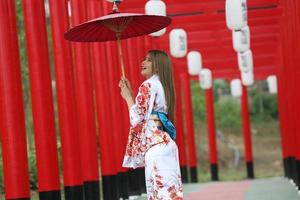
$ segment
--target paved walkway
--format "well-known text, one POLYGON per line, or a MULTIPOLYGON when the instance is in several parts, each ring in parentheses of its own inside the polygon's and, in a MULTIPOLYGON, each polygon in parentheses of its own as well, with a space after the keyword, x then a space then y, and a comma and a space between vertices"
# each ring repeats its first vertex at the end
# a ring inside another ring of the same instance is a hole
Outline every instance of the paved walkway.
MULTIPOLYGON (((300 196, 295 188, 291 185, 287 179, 280 177, 276 177, 276 178, 249 180, 229 182, 217 182, 193 184, 188 184, 184 185, 184 200, 300 200, 300 196)), ((148 198, 141 197, 136 200, 145 200, 148 198)))

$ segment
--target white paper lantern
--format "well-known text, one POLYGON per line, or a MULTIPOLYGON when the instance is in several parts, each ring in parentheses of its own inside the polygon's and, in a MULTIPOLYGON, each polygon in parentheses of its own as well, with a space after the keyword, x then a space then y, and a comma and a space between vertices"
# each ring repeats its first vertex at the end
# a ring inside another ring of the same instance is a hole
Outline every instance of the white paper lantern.
POLYGON ((226 23, 228 28, 232 30, 238 30, 246 26, 247 24, 247 7, 246 0, 226 0, 226 23))
POLYGON ((238 52, 238 63, 240 71, 244 72, 253 71, 253 55, 251 50, 248 50, 244 52, 238 52))
POLYGON ((233 97, 237 97, 237 98, 241 97, 242 93, 242 87, 240 79, 234 79, 230 82, 230 86, 231 94, 233 97))
POLYGON ((236 52, 244 52, 250 49, 250 31, 248 26, 246 26, 240 30, 236 31, 232 31, 232 33, 233 47, 236 52))
POLYGON ((196 51, 192 51, 188 53, 187 58, 188 67, 188 71, 190 75, 197 75, 199 74, 201 69, 202 69, 202 57, 200 53, 201 52, 196 51))
POLYGON ((268 76, 267 80, 269 91, 271 94, 277 94, 277 77, 274 75, 270 75, 272 76, 268 76))
POLYGON ((187 35, 185 30, 183 29, 173 29, 170 33, 170 51, 171 55, 177 58, 181 58, 185 56, 187 52, 187 35))
POLYGON ((243 72, 242 70, 241 74, 242 84, 246 86, 251 86, 254 82, 254 75, 253 71, 251 71, 243 72))
POLYGON ((210 89, 212 86, 212 75, 211 70, 207 69, 201 69, 199 76, 199 79, 200 87, 205 90, 208 89, 210 89))
MULTIPOLYGON (((163 1, 159 0, 151 0, 147 2, 145 6, 145 14, 151 15, 155 15, 166 16, 166 5, 163 1)), ((150 34, 151 36, 156 37, 162 36, 166 31, 166 28, 164 28, 156 32, 150 34)))

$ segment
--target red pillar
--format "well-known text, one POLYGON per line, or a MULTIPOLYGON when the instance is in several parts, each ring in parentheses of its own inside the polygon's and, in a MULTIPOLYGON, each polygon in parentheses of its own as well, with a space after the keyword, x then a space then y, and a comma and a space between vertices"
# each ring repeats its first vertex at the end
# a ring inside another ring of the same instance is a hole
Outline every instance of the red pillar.
POLYGON ((11 1, 0 1, 0 73, 0 128, 3 165, 3 169, 5 193, 5 199, 30 199, 28 168, 25 125, 23 100, 22 91, 22 85, 20 63, 18 41, 16 23, 16 14, 15 1, 11 1))
MULTIPOLYGON (((92 200, 100 198, 99 191, 98 157, 97 153, 96 130, 94 107, 93 96, 93 91, 92 76, 90 58, 89 48, 88 44, 84 43, 74 43, 74 53, 75 75, 75 92, 77 99, 76 99, 78 114, 78 120, 80 144, 80 150, 82 165, 82 179, 84 187, 84 193, 85 199, 90 199, 92 200)), ((87 20, 87 1, 83 0, 71 0, 72 25, 74 26, 82 23, 87 20)))
MULTIPOLYGON (((128 67, 128 72, 127 74, 128 78, 131 82, 134 98, 137 95, 138 89, 141 83, 140 80, 140 73, 139 67, 141 63, 141 62, 138 58, 138 52, 137 54, 138 49, 137 44, 138 46, 137 38, 132 38, 127 40, 127 45, 129 50, 128 53, 128 59, 129 57, 127 69, 128 67)), ((140 195, 141 193, 141 189, 142 187, 140 179, 140 169, 134 169, 136 170, 129 169, 128 173, 129 183, 129 194, 134 195, 140 195)))
POLYGON ((205 90, 206 102, 206 109, 207 127, 208 131, 209 147, 210 166, 211 168, 211 178, 214 182, 215 181, 219 180, 218 173, 218 158, 217 154, 216 135, 215 121, 214 108, 214 101, 213 90, 212 88, 210 89, 205 90))
POLYGON ((119 92, 116 96, 116 89, 119 89, 118 84, 115 80, 114 75, 114 70, 118 70, 118 66, 115 66, 113 60, 111 59, 117 59, 117 55, 112 42, 107 42, 106 44, 106 48, 105 48, 107 55, 107 79, 109 83, 108 86, 108 94, 110 97, 110 101, 108 105, 108 111, 110 114, 110 121, 111 119, 110 128, 110 136, 112 140, 112 143, 114 147, 113 151, 111 153, 111 157, 115 158, 114 159, 113 166, 113 174, 107 182, 107 184, 110 184, 113 190, 113 192, 111 192, 111 195, 114 195, 114 198, 119 198, 120 195, 118 185, 118 174, 120 171, 121 166, 120 153, 121 148, 120 147, 120 143, 119 139, 120 135, 120 130, 118 126, 121 126, 117 123, 120 123, 120 116, 118 111, 119 109, 117 106, 117 99, 115 98, 119 98, 119 92))
POLYGON ((129 60, 129 64, 128 68, 130 69, 129 72, 130 73, 129 75, 131 78, 131 83, 135 94, 137 94, 139 86, 140 86, 141 82, 140 83, 141 78, 139 77, 142 75, 138 74, 137 73, 137 66, 138 68, 141 64, 138 59, 138 55, 137 51, 138 51, 137 45, 138 45, 136 37, 131 39, 130 40, 129 38, 127 43, 130 50, 129 52, 128 50, 128 54, 131 59, 129 60))
POLYGON ((176 142, 178 146, 179 156, 180 167, 181 171, 182 180, 185 184, 186 183, 188 182, 187 163, 186 153, 185 148, 186 147, 185 143, 185 139, 183 123, 182 103, 182 101, 181 96, 182 98, 181 92, 179 72, 175 64, 173 64, 174 74, 174 83, 176 95, 176 116, 175 120, 176 130, 176 142))
POLYGON ((253 160, 252 155, 252 144, 251 137, 250 122, 249 115, 248 102, 248 98, 247 87, 246 87, 242 85, 241 107, 242 115, 243 136, 244 142, 245 154, 246 162, 247 174, 248 178, 254 178, 253 160))
POLYGON ((294 180, 299 187, 300 185, 300 146, 300 139, 299 135, 300 129, 300 124, 299 115, 300 109, 299 102, 300 100, 298 78, 299 80, 300 72, 299 68, 300 66, 299 61, 300 51, 299 46, 300 38, 299 40, 300 32, 300 15, 299 11, 300 7, 299 1, 295 0, 280 0, 279 2, 282 9, 281 28, 280 32, 281 48, 280 56, 281 60, 278 72, 278 82, 279 106, 280 120, 282 135, 283 145, 285 145, 285 149, 283 151, 286 176, 294 180))
POLYGON ((292 156, 290 150, 289 152, 290 146, 288 136, 288 119, 287 115, 288 113, 286 110, 286 105, 288 101, 286 97, 286 85, 287 83, 284 76, 283 75, 286 69, 287 68, 281 67, 285 65, 283 62, 283 44, 279 43, 278 54, 278 61, 277 75, 278 89, 278 102, 279 120, 281 139, 282 152, 284 168, 284 172, 286 177, 291 178, 289 165, 290 166, 292 156))
POLYGON ((58 164, 58 158, 56 140, 53 101, 53 97, 52 93, 50 68, 48 50, 48 41, 44 8, 44 0, 36 1, 24 0, 23 3, 24 16, 26 35, 26 41, 27 45, 31 95, 34 129, 36 153, 37 167, 38 181, 39 195, 41 199, 46 199, 51 197, 60 198, 60 182, 58 164))
MULTIPOLYGON (((116 198, 118 187, 117 183, 124 183, 118 180, 117 179, 117 166, 121 165, 120 163, 116 164, 116 160, 120 160, 116 158, 117 149, 117 145, 113 142, 114 138, 111 133, 114 128, 112 120, 112 115, 111 108, 113 105, 111 102, 110 85, 114 85, 108 76, 109 68, 116 68, 119 66, 109 65, 108 59, 113 59, 107 55, 109 55, 107 48, 107 44, 103 43, 93 43, 92 48, 91 54, 93 65, 93 75, 95 84, 97 113, 98 117, 99 142, 100 148, 101 170, 103 186, 103 193, 104 199, 112 199, 116 198)), ((100 16, 104 14, 103 9, 102 2, 98 1, 88 1, 88 8, 91 19, 100 16)), ((119 136, 122 134, 119 132, 119 136)), ((124 198, 127 196, 125 194, 124 198)))
POLYGON ((54 60, 56 83, 57 98, 59 119, 60 137, 62 149, 62 157, 63 175, 66 199, 83 199, 82 188, 81 163, 80 152, 78 147, 79 145, 79 137, 75 96, 73 72, 72 56, 70 43, 64 39, 63 33, 69 29, 69 19, 67 7, 67 1, 57 0, 49 0, 50 7, 52 38, 53 44, 54 60))
POLYGON ((188 158, 190 170, 191 182, 197 182, 197 171, 196 154, 195 139, 194 130, 193 117, 192 104, 190 86, 190 81, 189 76, 187 72, 185 72, 180 75, 182 86, 183 94, 184 98, 185 120, 187 134, 188 150, 188 158))
MULTIPOLYGON (((135 75, 134 79, 137 79, 139 87, 141 84, 145 79, 146 78, 141 75, 141 70, 140 65, 141 67, 142 62, 146 56, 145 47, 144 36, 140 36, 135 38, 137 42, 136 49, 137 57, 135 58, 137 63, 135 66, 132 66, 132 71, 136 72, 135 73, 135 75)), ((146 193, 145 173, 145 169, 143 166, 142 168, 138 168, 137 171, 139 177, 140 193, 146 193)))
MULTIPOLYGON (((123 119, 121 124, 122 126, 122 130, 120 135, 122 143, 121 145, 122 151, 122 156, 121 154, 122 162, 124 156, 127 144, 128 136, 130 125, 129 120, 128 107, 125 101, 120 97, 120 104, 121 102, 120 108, 122 115, 122 119, 123 119)), ((122 171, 119 175, 119 184, 121 189, 120 192, 120 196, 124 199, 128 199, 129 197, 129 178, 128 173, 129 175, 129 169, 127 168, 123 168, 122 166, 122 171)), ((127 44, 127 41, 123 40, 122 42, 123 52, 124 59, 125 73, 128 77, 129 71, 129 60, 131 60, 128 55, 128 50, 129 48, 127 44)), ((117 78, 120 79, 120 74, 118 74, 117 78)))

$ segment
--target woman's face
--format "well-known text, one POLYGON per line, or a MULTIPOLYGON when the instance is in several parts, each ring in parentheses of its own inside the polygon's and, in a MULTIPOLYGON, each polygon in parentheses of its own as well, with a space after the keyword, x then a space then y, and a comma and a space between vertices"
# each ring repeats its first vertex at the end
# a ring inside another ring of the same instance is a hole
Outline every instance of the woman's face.
POLYGON ((141 73, 145 78, 149 78, 154 74, 152 61, 151 60, 149 54, 147 54, 144 61, 142 62, 141 67, 141 73))

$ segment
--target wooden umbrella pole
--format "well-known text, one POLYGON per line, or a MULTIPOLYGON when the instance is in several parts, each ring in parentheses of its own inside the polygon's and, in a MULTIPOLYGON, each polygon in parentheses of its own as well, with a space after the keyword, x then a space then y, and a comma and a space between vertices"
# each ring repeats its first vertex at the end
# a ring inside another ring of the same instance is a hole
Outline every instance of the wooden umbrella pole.
POLYGON ((126 78, 125 77, 125 75, 124 64, 122 51, 121 44, 121 33, 117 33, 117 42, 119 55, 120 65, 121 65, 122 77, 126 78))

